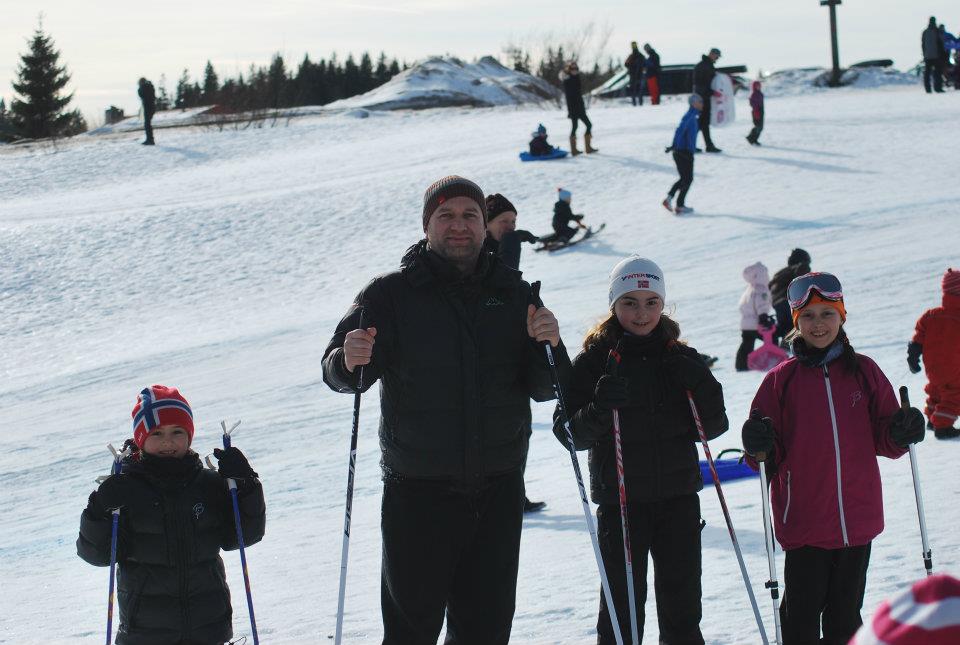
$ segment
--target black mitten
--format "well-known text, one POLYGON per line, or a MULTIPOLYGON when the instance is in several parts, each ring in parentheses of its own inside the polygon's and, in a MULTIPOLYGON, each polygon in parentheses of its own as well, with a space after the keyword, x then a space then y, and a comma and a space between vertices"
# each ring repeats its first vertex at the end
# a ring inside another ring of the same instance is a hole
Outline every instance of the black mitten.
POLYGON ((907 349, 908 353, 907 360, 908 366, 911 372, 915 374, 921 372, 920 360, 922 353, 922 345, 911 341, 908 345, 907 349))
POLYGON ((626 378, 609 375, 605 375, 598 380, 595 390, 594 397, 594 402, 597 407, 607 411, 623 407, 628 401, 628 386, 629 382, 626 378))
POLYGON ((899 446, 905 448, 911 444, 921 442, 925 435, 925 422, 923 414, 916 408, 911 407, 906 410, 900 409, 891 417, 889 433, 892 440, 899 446))
POLYGON ((742 440, 745 451, 752 456, 762 455, 771 456, 775 449, 775 433, 771 418, 760 415, 760 411, 755 409, 744 423, 742 430, 742 440))
POLYGON ((213 453, 218 462, 218 472, 223 478, 241 479, 254 478, 259 476, 252 468, 246 458, 238 448, 231 446, 230 448, 224 449, 215 449, 213 453))

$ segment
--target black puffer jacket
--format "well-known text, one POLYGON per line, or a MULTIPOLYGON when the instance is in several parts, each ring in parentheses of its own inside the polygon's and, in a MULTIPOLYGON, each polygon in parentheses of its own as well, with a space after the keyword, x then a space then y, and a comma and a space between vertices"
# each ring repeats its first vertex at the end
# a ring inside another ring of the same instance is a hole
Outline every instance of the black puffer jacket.
MULTIPOLYGON (((119 624, 116 641, 119 645, 166 645, 182 641, 210 644, 227 642, 232 636, 232 609, 220 550, 238 549, 230 494, 226 482, 217 472, 203 468, 198 456, 192 452, 182 459, 161 459, 146 457, 141 461, 127 461, 121 474, 109 477, 91 496, 82 514, 77 547, 78 556, 96 566, 109 566, 112 519, 109 509, 121 507, 117 551, 119 624)), ((253 479, 237 482, 245 545, 249 546, 261 540, 265 527, 265 507, 260 481, 253 479)))
MULTIPOLYGON (((677 378, 671 362, 690 360, 686 366, 695 368, 695 382, 691 388, 708 440, 717 437, 729 429, 721 386, 693 348, 669 340, 660 327, 647 337, 622 335, 620 345, 621 362, 617 370, 619 376, 628 379, 629 404, 619 410, 625 480, 629 502, 651 502, 697 492, 703 488, 696 447, 699 438, 684 387, 677 378)), ((572 383, 565 394, 575 445, 578 450, 588 449, 592 501, 598 504, 617 504, 619 499, 612 412, 597 407, 593 400, 597 382, 608 370, 610 345, 594 344, 574 359, 572 383)), ((566 435, 558 410, 554 422, 554 434, 566 446, 566 435)))
POLYGON ((705 102, 710 100, 712 93, 711 85, 713 80, 716 75, 716 71, 714 62, 709 56, 703 55, 701 61, 695 66, 693 74, 694 90, 705 102))
MULTIPOLYGON (((486 477, 520 470, 526 456, 531 414, 529 400, 553 400, 552 381, 543 348, 529 338, 526 325, 527 308, 531 301, 531 286, 494 256, 482 252, 476 272, 467 279, 459 275, 453 266, 429 250, 424 240, 407 251, 400 270, 373 279, 354 300, 364 306, 364 326, 376 326, 377 334, 371 363, 363 368, 363 391, 380 379, 381 406, 380 437, 384 475, 409 478, 443 480, 471 489, 481 486, 486 477)), ((354 392, 359 372, 347 373, 342 348, 346 333, 358 328, 359 304, 351 305, 323 354, 323 380, 337 392, 354 392)), ((570 363, 562 344, 553 350, 563 384, 569 376, 570 363)))
POLYGON ((581 118, 586 116, 585 106, 582 91, 581 80, 579 74, 568 74, 564 72, 560 76, 566 99, 568 114, 568 118, 581 118))

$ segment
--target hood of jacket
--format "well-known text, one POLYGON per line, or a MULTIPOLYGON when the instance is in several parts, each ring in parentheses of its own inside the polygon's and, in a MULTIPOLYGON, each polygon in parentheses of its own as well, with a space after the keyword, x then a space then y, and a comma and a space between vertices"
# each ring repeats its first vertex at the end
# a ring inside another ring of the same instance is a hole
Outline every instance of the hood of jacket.
POLYGON ((769 272, 766 266, 759 261, 743 269, 743 278, 749 285, 757 287, 765 287, 770 281, 769 272))

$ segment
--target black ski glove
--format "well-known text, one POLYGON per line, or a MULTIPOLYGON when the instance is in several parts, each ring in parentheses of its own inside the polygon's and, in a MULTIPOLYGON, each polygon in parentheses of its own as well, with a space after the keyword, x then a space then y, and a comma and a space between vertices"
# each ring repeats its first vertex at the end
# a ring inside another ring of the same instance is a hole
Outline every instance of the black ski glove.
POLYGON ((889 433, 892 440, 899 446, 905 448, 914 443, 918 443, 923 440, 925 433, 925 422, 923 414, 917 408, 911 407, 906 410, 900 409, 891 417, 889 433))
POLYGON ((222 477, 239 480, 258 477, 258 475, 252 468, 246 458, 238 448, 231 446, 230 448, 224 449, 215 449, 213 453, 218 462, 218 472, 222 477))
POLYGON ((771 418, 762 416, 759 410, 754 409, 742 428, 742 440, 745 452, 753 456, 763 453, 767 459, 775 452, 775 433, 771 418))
POLYGON ((595 389, 594 398, 594 402, 597 407, 603 410, 609 411, 623 407, 628 401, 628 386, 629 382, 626 378, 609 375, 604 375, 598 381, 595 389))
POLYGON ((540 241, 539 237, 526 230, 515 230, 521 242, 532 243, 536 243, 540 241))
POLYGON ((922 345, 911 341, 908 345, 907 350, 908 354, 907 361, 910 372, 915 374, 921 372, 920 360, 922 353, 922 345))
POLYGON ((684 388, 694 392, 700 384, 709 377, 710 369, 703 360, 679 353, 675 353, 667 357, 663 362, 664 369, 684 388))

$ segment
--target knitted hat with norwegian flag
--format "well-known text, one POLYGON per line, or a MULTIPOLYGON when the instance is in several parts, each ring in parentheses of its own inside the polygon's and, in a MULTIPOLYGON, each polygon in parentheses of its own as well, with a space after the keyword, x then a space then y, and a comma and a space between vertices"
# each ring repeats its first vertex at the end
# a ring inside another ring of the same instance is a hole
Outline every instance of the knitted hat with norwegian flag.
POLYGON ((948 645, 960 643, 960 581, 948 575, 937 575, 928 577, 916 583, 909 589, 882 603, 871 620, 863 625, 848 645, 948 645))
POLYGON ((194 425, 192 411, 189 404, 177 389, 161 385, 153 385, 142 390, 132 411, 134 443, 142 450, 145 441, 150 432, 158 427, 166 425, 176 425, 186 430, 191 444, 194 434, 194 425))
POLYGON ((612 270, 609 277, 608 302, 611 311, 618 299, 625 294, 635 290, 645 290, 654 292, 664 301, 666 296, 664 276, 663 272, 655 262, 637 255, 633 255, 619 262, 612 270))
POLYGON ((942 280, 942 289, 944 294, 960 296, 960 270, 951 268, 948 268, 944 274, 942 280))

